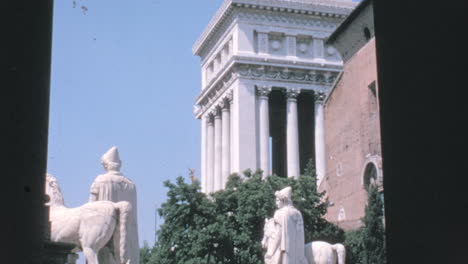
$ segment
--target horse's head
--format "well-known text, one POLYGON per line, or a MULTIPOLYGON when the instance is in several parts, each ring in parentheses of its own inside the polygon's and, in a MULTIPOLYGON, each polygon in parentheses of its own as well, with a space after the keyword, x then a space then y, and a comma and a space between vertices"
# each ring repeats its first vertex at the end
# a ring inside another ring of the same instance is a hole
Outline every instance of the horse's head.
POLYGON ((57 181, 55 177, 47 172, 46 177, 46 193, 49 197, 50 198, 49 202, 45 205, 54 206, 62 206, 64 205, 64 201, 63 196, 57 181))

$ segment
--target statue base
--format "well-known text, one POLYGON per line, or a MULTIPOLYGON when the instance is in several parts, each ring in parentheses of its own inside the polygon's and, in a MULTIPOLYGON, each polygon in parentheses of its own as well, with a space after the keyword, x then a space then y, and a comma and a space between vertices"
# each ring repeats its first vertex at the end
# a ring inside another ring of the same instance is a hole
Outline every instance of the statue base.
POLYGON ((47 264, 75 264, 78 257, 79 256, 71 251, 75 248, 74 244, 54 242, 48 241, 44 241, 44 255, 42 263, 47 264))

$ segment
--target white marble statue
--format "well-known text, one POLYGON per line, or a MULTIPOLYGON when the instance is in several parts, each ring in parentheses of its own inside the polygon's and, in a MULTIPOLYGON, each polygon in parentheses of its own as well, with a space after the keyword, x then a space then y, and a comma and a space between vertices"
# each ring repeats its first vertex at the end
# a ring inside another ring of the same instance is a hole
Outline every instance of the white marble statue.
MULTIPOLYGON (((345 264, 345 260, 346 256, 345 247, 341 244, 330 244, 324 241, 314 241, 309 243, 304 246, 304 251, 306 259, 308 264, 345 264)), ((273 263, 281 263, 279 259, 280 254, 276 254, 278 249, 270 245, 275 239, 278 234, 278 229, 275 223, 273 218, 269 219, 265 219, 264 232, 264 236, 262 240, 262 247, 267 249, 267 254, 273 256, 264 262, 268 264, 273 263)))
POLYGON ((341 244, 330 244, 324 241, 314 241, 305 245, 305 254, 309 264, 345 264, 345 260, 346 256, 345 247, 341 244))
MULTIPOLYGON (((114 146, 107 151, 101 158, 101 162, 106 172, 105 174, 98 175, 92 184, 90 190, 91 193, 89 201, 110 201, 114 202, 127 201, 132 205, 132 214, 127 224, 128 235, 127 237, 128 253, 130 264, 139 264, 139 252, 137 220, 137 197, 135 184, 120 172, 121 162, 119 155, 118 149, 114 146)), ((112 247, 105 247, 99 254, 99 259, 105 261, 106 261, 112 253, 112 247)))
POLYGON ((293 205, 291 199, 292 191, 291 187, 287 187, 279 191, 275 192, 276 199, 276 203, 278 210, 274 213, 272 229, 273 230, 271 238, 264 242, 263 244, 267 249, 265 256, 265 264, 307 264, 304 252, 304 231, 302 215, 293 205))
POLYGON ((126 264, 130 263, 126 241, 127 233, 126 226, 132 214, 132 205, 128 202, 120 202, 116 203, 108 201, 89 202, 79 207, 73 208, 68 208, 64 206, 64 200, 59 186, 55 177, 47 173, 46 178, 46 194, 50 197, 50 201, 46 204, 50 206, 51 238, 52 242, 63 242, 77 245, 73 252, 83 251, 88 264, 126 264), (98 253, 105 245, 111 245, 114 251, 111 259, 104 263, 98 260, 98 253))

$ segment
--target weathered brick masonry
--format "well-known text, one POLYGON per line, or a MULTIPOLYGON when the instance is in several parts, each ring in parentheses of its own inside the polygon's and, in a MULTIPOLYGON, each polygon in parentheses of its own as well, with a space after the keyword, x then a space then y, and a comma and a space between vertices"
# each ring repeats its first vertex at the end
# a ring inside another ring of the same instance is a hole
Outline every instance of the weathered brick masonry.
POLYGON ((375 48, 375 40, 374 37, 345 63, 343 73, 325 103, 324 110, 325 120, 327 164, 326 177, 320 186, 320 190, 327 190, 328 200, 333 203, 325 217, 330 221, 337 223, 346 230, 357 228, 361 224, 359 218, 363 217, 367 196, 364 186, 365 167, 373 161, 379 171, 381 154, 380 141, 380 125, 379 121, 376 80, 377 78, 375 48))

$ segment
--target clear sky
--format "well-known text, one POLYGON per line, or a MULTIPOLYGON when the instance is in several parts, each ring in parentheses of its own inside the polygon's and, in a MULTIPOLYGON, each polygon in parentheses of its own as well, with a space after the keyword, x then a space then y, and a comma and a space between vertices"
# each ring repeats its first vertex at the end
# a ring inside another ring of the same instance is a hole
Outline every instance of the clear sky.
MULTIPOLYGON (((151 247, 154 242, 155 212, 155 201, 160 205, 165 200, 167 189, 162 185, 165 180, 174 181, 177 176, 188 177, 188 168, 197 168, 196 175, 200 173, 200 123, 193 116, 193 106, 200 89, 200 59, 191 53, 192 46, 220 5, 223 0, 141 0, 137 1, 119 0, 61 0, 55 2, 54 12, 48 160, 48 172, 57 177, 64 195, 66 206, 73 208, 88 202, 90 186, 96 176, 104 171, 99 161, 102 154, 114 145, 118 146, 123 163, 122 172, 136 184, 138 199, 138 218, 140 245, 146 240, 151 247)), ((80 256, 80 264, 85 262, 80 256)))

